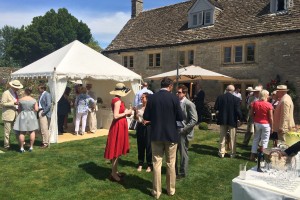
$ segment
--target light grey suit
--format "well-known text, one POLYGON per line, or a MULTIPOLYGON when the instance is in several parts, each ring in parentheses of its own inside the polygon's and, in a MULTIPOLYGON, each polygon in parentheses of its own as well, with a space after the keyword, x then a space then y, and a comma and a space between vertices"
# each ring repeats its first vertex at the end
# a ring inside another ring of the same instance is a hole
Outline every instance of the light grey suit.
POLYGON ((178 150, 180 154, 180 170, 178 170, 177 163, 176 161, 176 174, 178 175, 185 176, 187 175, 188 163, 189 158, 188 155, 188 151, 189 141, 193 140, 194 132, 194 127, 198 121, 198 117, 196 109, 195 104, 186 98, 181 102, 181 107, 183 115, 183 120, 184 128, 179 129, 180 139, 179 144, 178 142, 177 156, 178 158, 178 150))

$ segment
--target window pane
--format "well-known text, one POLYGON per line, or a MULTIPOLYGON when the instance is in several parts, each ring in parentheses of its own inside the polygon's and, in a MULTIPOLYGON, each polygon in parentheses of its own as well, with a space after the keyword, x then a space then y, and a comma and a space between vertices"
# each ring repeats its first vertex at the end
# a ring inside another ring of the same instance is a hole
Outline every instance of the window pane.
POLYGON ((211 13, 212 12, 208 11, 206 12, 205 13, 205 24, 210 24, 211 22, 211 13))
POLYGON ((130 56, 130 65, 129 65, 132 69, 133 67, 133 56, 130 56))
POLYGON ((248 44, 247 47, 246 52, 247 50, 247 57, 246 55, 247 59, 247 62, 254 62, 255 60, 255 45, 253 44, 248 44))
POLYGON ((194 63, 194 50, 190 50, 189 52, 188 50, 188 63, 189 65, 193 65, 194 63))
POLYGON ((285 10, 285 5, 284 7, 285 1, 286 0, 277 0, 277 11, 280 11, 285 10))
POLYGON ((128 58, 129 57, 125 56, 123 58, 123 65, 124 67, 128 67, 128 58))
POLYGON ((242 62, 243 56, 243 47, 241 46, 236 46, 235 49, 235 62, 242 62))
POLYGON ((224 63, 230 63, 231 61, 231 47, 225 47, 224 50, 224 63))
POLYGON ((193 17, 193 25, 196 26, 197 24, 197 14, 194 14, 193 17))
POLYGON ((151 67, 155 66, 153 64, 153 54, 149 54, 149 59, 148 57, 149 61, 149 66, 151 67))
POLYGON ((156 66, 160 66, 160 54, 156 54, 156 66))
POLYGON ((180 65, 185 65, 185 52, 183 51, 179 51, 179 60, 178 61, 180 65))

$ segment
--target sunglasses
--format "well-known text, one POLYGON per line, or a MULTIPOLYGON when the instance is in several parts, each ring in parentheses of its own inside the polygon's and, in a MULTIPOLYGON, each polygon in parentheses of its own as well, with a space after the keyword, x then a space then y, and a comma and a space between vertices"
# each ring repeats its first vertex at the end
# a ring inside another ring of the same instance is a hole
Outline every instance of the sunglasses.
POLYGON ((175 93, 180 94, 183 92, 178 91, 175 93))

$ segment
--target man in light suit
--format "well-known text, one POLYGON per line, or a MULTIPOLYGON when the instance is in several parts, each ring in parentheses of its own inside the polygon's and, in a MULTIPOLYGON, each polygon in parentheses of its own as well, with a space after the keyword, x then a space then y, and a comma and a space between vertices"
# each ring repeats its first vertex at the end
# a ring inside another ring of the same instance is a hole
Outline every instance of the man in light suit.
POLYGON ((218 151, 218 153, 219 157, 223 158, 225 154, 225 138, 227 134, 227 131, 229 131, 231 143, 231 152, 230 157, 233 158, 236 156, 236 128, 240 125, 240 121, 242 118, 242 114, 240 108, 240 99, 232 94, 236 88, 232 85, 228 85, 226 89, 226 93, 217 97, 214 108, 218 112, 217 123, 220 127, 219 153, 218 151))
POLYGON ((295 125, 293 114, 294 110, 294 105, 291 98, 287 93, 288 90, 286 85, 279 85, 277 86, 276 95, 279 100, 279 102, 274 112, 274 116, 273 131, 278 133, 278 140, 285 141, 285 134, 292 129, 295 125))
POLYGON ((39 121, 40 127, 40 131, 42 135, 42 143, 41 148, 47 148, 49 145, 49 127, 51 116, 51 106, 52 108, 51 99, 51 95, 46 90, 46 86, 45 84, 41 84, 38 86, 38 90, 40 94, 40 96, 38 102, 39 109, 38 114, 39 121))
POLYGON ((177 150, 177 156, 176 162, 178 159, 178 151, 180 155, 180 169, 178 170, 177 161, 176 164, 176 175, 177 173, 176 179, 178 180, 187 176, 188 168, 188 162, 189 158, 188 155, 188 151, 189 141, 193 140, 194 132, 194 127, 196 124, 198 120, 197 111, 194 103, 187 99, 186 96, 188 92, 188 88, 184 85, 179 85, 177 89, 177 95, 180 101, 180 105, 182 110, 183 115, 183 119, 182 124, 183 122, 184 127, 178 130, 180 137, 177 150))
POLYGON ((161 181, 161 173, 162 161, 165 154, 167 165, 167 172, 166 176, 167 190, 168 195, 173 196, 175 193, 176 176, 175 167, 177 144, 179 139, 179 137, 177 130, 176 121, 183 121, 182 112, 180 106, 179 100, 175 95, 171 93, 173 86, 173 81, 168 78, 164 78, 161 82, 161 87, 160 91, 150 96, 147 103, 143 116, 144 120, 151 121, 151 145, 152 149, 153 171, 153 186, 152 195, 157 199, 159 198, 162 192, 161 181))
POLYGON ((4 125, 4 148, 8 150, 10 147, 10 135, 11 129, 13 125, 17 115, 18 105, 19 104, 17 91, 22 88, 23 88, 23 85, 18 80, 14 80, 10 82, 9 81, 10 89, 6 90, 2 95, 1 103, 2 105, 2 118, 4 125))

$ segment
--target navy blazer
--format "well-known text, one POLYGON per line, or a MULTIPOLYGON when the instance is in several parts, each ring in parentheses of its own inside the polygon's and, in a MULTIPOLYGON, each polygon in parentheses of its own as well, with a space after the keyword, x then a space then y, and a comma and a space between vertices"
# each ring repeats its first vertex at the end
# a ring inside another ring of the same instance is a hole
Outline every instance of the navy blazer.
POLYGON ((242 119, 242 115, 240 107, 240 99, 232 94, 227 92, 226 94, 221 95, 217 97, 214 108, 217 112, 218 110, 217 120, 217 124, 220 125, 228 125, 233 127, 237 127, 237 120, 238 120, 242 119))
POLYGON ((178 143, 179 139, 179 135, 177 131, 176 121, 183 121, 183 116, 178 97, 166 90, 160 90, 160 91, 150 96, 147 103, 144 113, 143 118, 146 120, 151 121, 151 141, 156 141, 167 142, 178 143))

